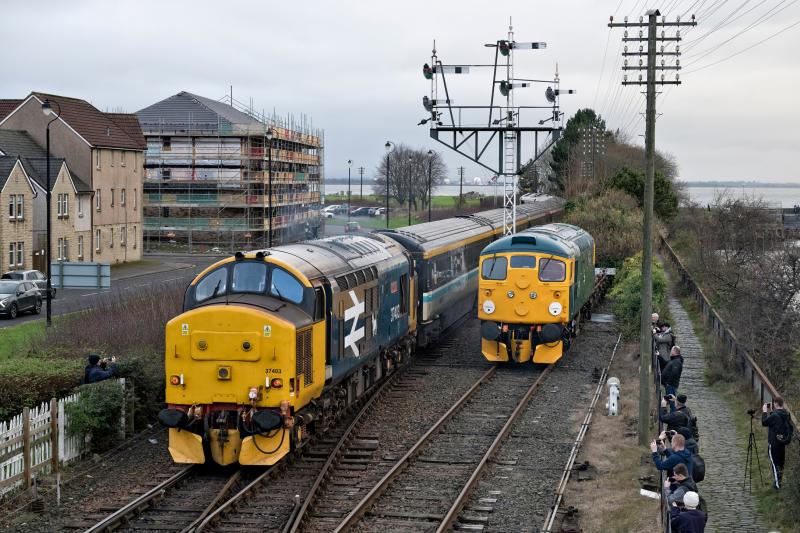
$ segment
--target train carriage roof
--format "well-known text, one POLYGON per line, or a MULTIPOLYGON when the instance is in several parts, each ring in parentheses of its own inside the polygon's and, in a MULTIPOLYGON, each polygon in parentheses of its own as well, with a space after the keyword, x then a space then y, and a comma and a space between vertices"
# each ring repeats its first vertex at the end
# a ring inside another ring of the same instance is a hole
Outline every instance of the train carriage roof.
MULTIPOLYGON (((399 228, 392 230, 381 230, 377 232, 398 240, 412 252, 423 253, 431 252, 458 242, 481 236, 488 232, 502 231, 504 209, 494 209, 477 213, 399 228)), ((517 216, 518 222, 524 222, 537 215, 562 208, 565 202, 560 198, 548 196, 530 204, 522 204, 517 206, 517 216)))
POLYGON ((590 234, 581 228, 573 225, 561 223, 553 223, 545 225, 533 227, 496 241, 487 246, 481 253, 482 256, 497 253, 520 252, 531 252, 546 253, 569 258, 573 258, 579 256, 583 250, 591 250, 593 239, 590 234))

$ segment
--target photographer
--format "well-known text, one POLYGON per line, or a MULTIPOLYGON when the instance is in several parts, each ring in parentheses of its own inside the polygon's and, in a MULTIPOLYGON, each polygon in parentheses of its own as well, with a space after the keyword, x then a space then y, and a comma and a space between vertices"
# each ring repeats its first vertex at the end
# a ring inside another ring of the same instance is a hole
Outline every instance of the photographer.
POLYGON ((679 434, 675 434, 672 438, 671 444, 672 448, 671 450, 664 447, 664 433, 656 440, 652 441, 650 447, 654 464, 658 470, 663 470, 667 471, 669 475, 673 474, 672 469, 679 464, 684 464, 686 467, 690 478, 691 477, 693 466, 691 453, 685 449, 685 438, 679 434), (660 456, 663 453, 666 457, 663 461, 660 456))
POLYGON ((707 520, 707 514, 697 509, 700 502, 698 492, 690 491, 685 493, 683 499, 684 509, 680 508, 674 501, 670 510, 671 526, 673 533, 703 533, 707 520))
POLYGON ((111 378, 116 374, 117 368, 115 356, 110 358, 111 359, 103 358, 96 354, 90 354, 88 357, 88 363, 85 368, 84 381, 85 384, 95 383, 101 381, 111 378))
POLYGON ((659 420, 663 423, 667 425, 667 430, 676 431, 681 428, 691 428, 691 416, 687 411, 685 406, 686 396, 682 394, 677 396, 670 394, 661 399, 661 410, 659 414, 659 420), (677 400, 677 404, 673 403, 677 400))
POLYGON ((688 492, 698 492, 697 485, 689 475, 688 470, 684 464, 679 464, 675 466, 673 476, 665 480, 665 494, 668 504, 677 503, 683 503, 683 497, 688 492))
POLYGON ((670 351, 670 360, 665 366, 661 374, 661 381, 668 395, 675 395, 678 389, 682 371, 683 358, 681 354, 681 349, 677 346, 673 346, 670 351))
POLYGON ((670 359, 670 353, 672 348, 675 344, 676 337, 668 323, 662 323, 657 328, 653 335, 654 339, 656 352, 658 355, 657 359, 659 365, 659 369, 663 372, 664 368, 668 363, 670 359))
POLYGON ((777 396, 773 398, 773 403, 767 403, 762 406, 762 426, 769 428, 768 433, 768 453, 772 467, 774 479, 774 488, 779 490, 782 477, 785 460, 785 448, 791 441, 794 428, 792 424, 790 415, 784 407, 784 402, 782 398, 777 396))

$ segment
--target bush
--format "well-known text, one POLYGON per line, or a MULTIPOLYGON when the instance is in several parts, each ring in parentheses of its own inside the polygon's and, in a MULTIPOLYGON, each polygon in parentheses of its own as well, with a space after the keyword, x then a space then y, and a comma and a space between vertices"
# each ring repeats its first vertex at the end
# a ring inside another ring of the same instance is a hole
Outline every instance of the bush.
MULTIPOLYGON (((675 217, 678 211, 679 197, 677 192, 670 181, 663 176, 660 172, 656 172, 654 179, 654 213, 664 221, 668 221, 675 217)), ((640 207, 643 203, 645 182, 645 174, 623 166, 609 181, 609 187, 623 191, 638 200, 640 207)))
MULTIPOLYGON (((613 303, 614 313, 621 326, 624 335, 628 338, 634 338, 638 336, 641 324, 642 256, 640 253, 625 260, 622 269, 618 270, 614 285, 610 293, 613 303)), ((665 315, 666 305, 666 291, 667 287, 666 278, 661 264, 654 260, 652 268, 653 276, 653 297, 652 302, 653 312, 665 315)))
POLYGON ((108 380, 97 383, 82 386, 77 389, 80 395, 77 401, 66 405, 65 409, 69 417, 68 433, 72 436, 77 435, 89 435, 91 451, 101 452, 111 448, 120 438, 123 432, 120 424, 124 402, 124 393, 117 380, 108 380))
POLYGON ((596 266, 621 267, 625 258, 630 257, 642 249, 642 213, 634 199, 621 191, 612 189, 592 198, 582 198, 568 204, 565 222, 581 227, 590 233, 595 239, 597 253, 596 266))

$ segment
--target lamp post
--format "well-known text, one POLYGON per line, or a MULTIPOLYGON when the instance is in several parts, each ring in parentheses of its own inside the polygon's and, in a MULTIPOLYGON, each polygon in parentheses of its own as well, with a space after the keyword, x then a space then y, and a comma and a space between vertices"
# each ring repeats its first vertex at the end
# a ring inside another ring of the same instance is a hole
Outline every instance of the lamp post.
POLYGON ((348 159, 347 164, 348 162, 348 192, 347 215, 347 219, 348 223, 350 222, 351 204, 351 176, 352 160, 348 159))
POLYGON ((53 101, 59 111, 54 111, 49 100, 46 99, 42 104, 42 110, 45 116, 54 116, 46 125, 46 252, 45 256, 46 260, 46 326, 51 328, 52 322, 51 302, 52 298, 51 271, 51 190, 50 167, 49 159, 50 157, 50 125, 60 117, 61 112, 59 102, 53 101))
POLYGON ((411 226, 411 212, 412 180, 413 160, 413 156, 409 154, 408 162, 409 160, 408 183, 408 187, 407 191, 408 197, 408 225, 411 226))
POLYGON ((265 135, 268 142, 268 220, 268 248, 272 248, 273 242, 273 236, 272 189, 272 141, 275 134, 270 126, 265 135))
POLYGON ((389 198, 390 190, 389 186, 390 168, 390 155, 395 147, 394 143, 390 141, 385 142, 385 148, 387 153, 386 158, 386 211, 385 215, 386 219, 386 228, 389 229, 389 198))
POLYGON ((428 222, 431 222, 431 212, 432 190, 432 161, 434 153, 431 149, 427 152, 428 158, 428 222))

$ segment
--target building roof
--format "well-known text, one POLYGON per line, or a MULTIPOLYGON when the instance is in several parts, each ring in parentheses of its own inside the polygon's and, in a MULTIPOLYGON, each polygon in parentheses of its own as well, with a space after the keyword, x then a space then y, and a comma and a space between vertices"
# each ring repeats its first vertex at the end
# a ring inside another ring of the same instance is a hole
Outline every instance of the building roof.
POLYGON ((137 115, 132 113, 106 113, 104 114, 113 121, 129 135, 132 139, 141 141, 140 149, 145 150, 147 146, 142 131, 137 115))
MULTIPOLYGON (((45 190, 47 176, 46 157, 39 158, 26 158, 22 159, 25 169, 33 180, 37 182, 45 190)), ((51 191, 55 184, 55 180, 61 167, 66 161, 62 158, 56 158, 50 157, 51 186, 51 191)), ((80 193, 92 192, 92 189, 80 178, 73 173, 67 164, 68 169, 76 190, 80 193)))
POLYGON ((31 94, 42 101, 47 100, 57 102, 58 106, 52 106, 57 110, 60 105, 61 118, 91 145, 97 147, 139 150, 144 150, 146 145, 143 137, 134 138, 131 133, 121 126, 107 114, 102 112, 84 100, 56 95, 35 92, 31 94))
POLYGON ((263 124, 252 117, 224 103, 183 91, 136 112, 144 131, 167 129, 172 130, 197 130, 220 131, 231 130, 233 125, 248 128, 264 128, 263 124))
POLYGON ((26 131, 16 130, 6 130, 0 129, 0 152, 8 156, 35 157, 46 157, 46 152, 26 131))
POLYGON ((7 156, 0 156, 0 190, 4 187, 6 182, 18 159, 17 157, 7 156))
POLYGON ((22 103, 22 100, 18 99, 0 99, 0 120, 2 120, 22 103))
MULTIPOLYGON (((40 185, 45 189, 46 179, 46 151, 25 131, 0 129, 0 152, 13 159, 21 158, 26 172, 40 185)), ((57 174, 65 160, 63 158, 51 157, 51 189, 54 184, 57 174)), ((71 177, 78 192, 91 192, 91 188, 68 167, 71 177)), ((13 163, 6 173, 6 178, 12 167, 13 163)))

